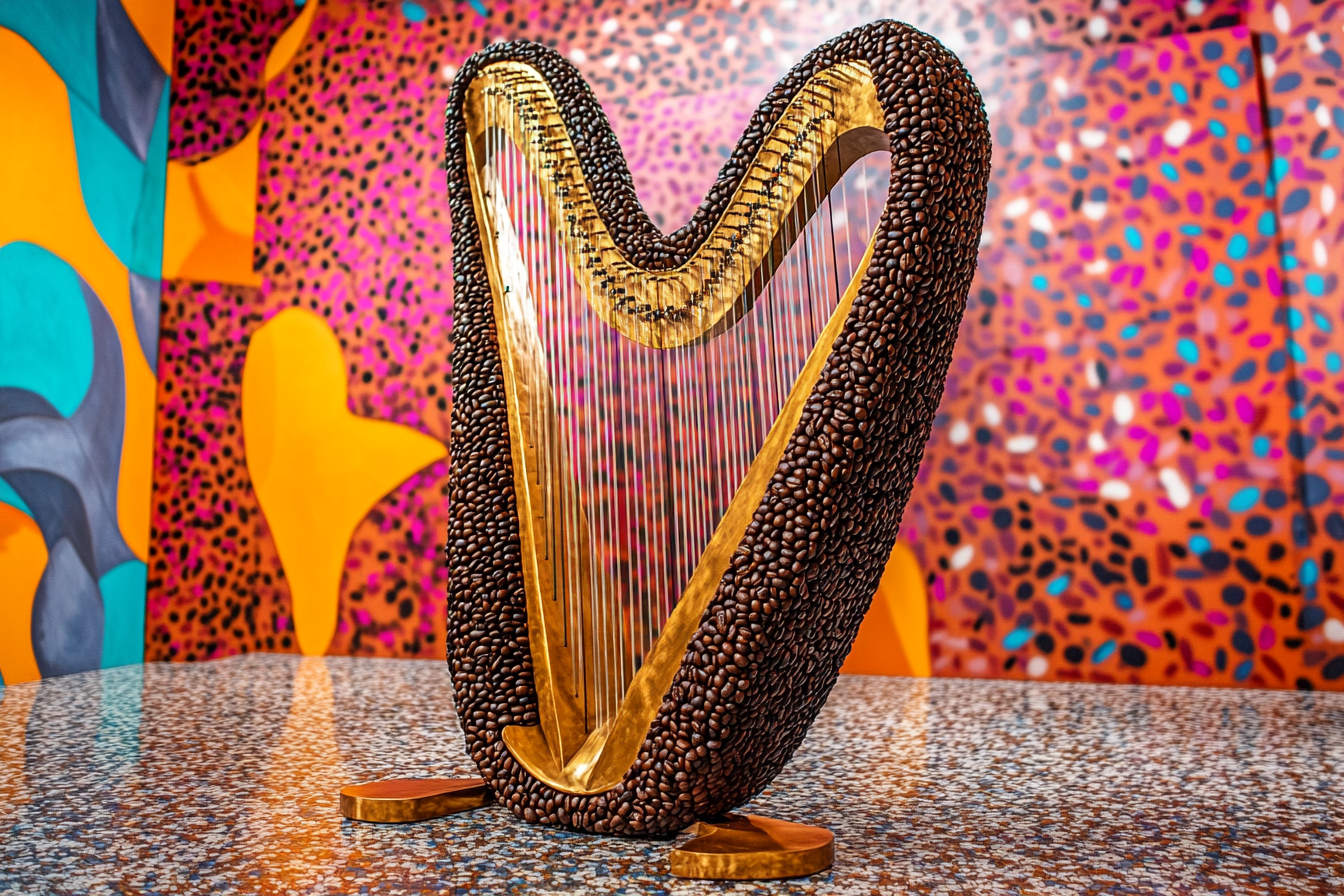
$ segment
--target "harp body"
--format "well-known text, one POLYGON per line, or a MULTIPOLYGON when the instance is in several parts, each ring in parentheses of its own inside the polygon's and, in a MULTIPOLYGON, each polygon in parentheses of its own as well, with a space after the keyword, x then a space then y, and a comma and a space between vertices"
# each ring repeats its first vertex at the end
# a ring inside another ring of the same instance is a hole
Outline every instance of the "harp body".
POLYGON ((449 656, 468 748, 500 800, 523 818, 599 832, 656 835, 726 811, 762 789, 792 753, 835 680, 889 553, 938 400, 973 268, 983 213, 990 150, 979 96, 960 64, 934 41, 905 26, 885 21, 851 32, 815 51, 765 100, 701 210, 677 233, 662 236, 639 207, 614 139, 585 84, 558 55, 532 44, 504 44, 475 55, 458 75, 449 109, 447 157, 455 250, 454 444, 448 553, 451 574, 449 656), (874 198, 853 183, 878 171, 890 186, 874 198))

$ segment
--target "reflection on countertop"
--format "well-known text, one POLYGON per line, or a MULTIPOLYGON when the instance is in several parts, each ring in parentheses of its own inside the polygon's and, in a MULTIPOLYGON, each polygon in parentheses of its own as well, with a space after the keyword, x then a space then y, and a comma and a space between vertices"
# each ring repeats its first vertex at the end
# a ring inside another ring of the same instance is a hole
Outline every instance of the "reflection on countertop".
POLYGON ((403 826, 362 825, 339 817, 337 791, 345 783, 385 777, 474 775, 454 716, 448 670, 442 662, 254 655, 209 663, 128 667, 0 688, 0 894, 132 892, 190 893, 538 893, 1257 892, 1344 893, 1344 694, 843 677, 804 744, 774 785, 747 807, 750 812, 830 827, 837 837, 837 864, 826 874, 798 881, 728 885, 676 880, 667 875, 668 842, 601 838, 523 824, 496 805, 465 815, 403 826))

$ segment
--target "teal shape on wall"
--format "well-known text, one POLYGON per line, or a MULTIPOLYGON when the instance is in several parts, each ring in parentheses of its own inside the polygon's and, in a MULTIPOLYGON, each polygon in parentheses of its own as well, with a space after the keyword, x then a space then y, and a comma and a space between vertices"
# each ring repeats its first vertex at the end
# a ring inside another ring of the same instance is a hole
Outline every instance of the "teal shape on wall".
POLYGON ((0 248, 0 387, 20 388, 38 394, 65 418, 76 412, 88 389, 94 366, 93 334, 79 277, 68 263, 38 245, 17 241, 0 248))
POLYGON ((104 621, 101 669, 143 662, 147 566, 140 561, 128 561, 110 570, 98 580, 104 608, 104 621))

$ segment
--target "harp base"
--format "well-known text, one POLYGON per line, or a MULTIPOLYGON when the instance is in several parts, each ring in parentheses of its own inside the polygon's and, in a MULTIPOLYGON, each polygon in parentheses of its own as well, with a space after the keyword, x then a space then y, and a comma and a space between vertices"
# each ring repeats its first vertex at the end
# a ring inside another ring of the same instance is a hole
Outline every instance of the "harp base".
POLYGON ((729 815, 718 821, 697 823, 696 837, 681 847, 672 850, 670 858, 671 874, 678 877, 717 880, 762 880, 801 877, 817 873, 830 867, 834 860, 834 836, 825 828, 754 816, 729 815))
POLYGON ((340 791, 341 815, 352 820, 381 823, 403 823, 427 820, 482 807, 493 801, 493 795, 482 778, 424 779, 407 778, 369 782, 345 786, 340 791))

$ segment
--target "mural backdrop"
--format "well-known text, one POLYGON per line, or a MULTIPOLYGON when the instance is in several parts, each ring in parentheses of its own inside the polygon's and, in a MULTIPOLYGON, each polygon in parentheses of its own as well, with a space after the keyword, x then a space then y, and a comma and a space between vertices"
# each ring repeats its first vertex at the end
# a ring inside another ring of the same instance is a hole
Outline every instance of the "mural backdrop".
POLYGON ((173 10, 166 0, 68 0, 60 2, 0 2, 0 245, 0 676, 7 682, 137 662, 143 657, 151 479, 173 10))
MULTIPOLYGON (((172 36, 172 97, 164 126, 167 160, 152 503, 148 502, 146 657, 190 661, 255 650, 440 658, 445 586, 440 550, 445 521, 450 402, 451 247, 440 158, 442 109, 458 65, 484 43, 521 37, 550 43, 580 66, 612 119, 646 206, 666 230, 689 218, 760 98, 789 66, 824 38, 879 16, 899 17, 937 36, 964 59, 984 92, 996 148, 982 257, 943 404, 891 567, 848 668, 955 675, 1298 688, 1344 688, 1344 597, 1334 546, 1344 540, 1341 266, 1344 104, 1340 84, 1341 2, 1008 1, 513 3, 484 0, 267 0, 250 4, 179 0, 172 36)), ((56 558, 62 530, 3 472, 16 496, 0 555, 39 584, 38 542, 56 558)), ((0 270, 42 271, 24 241, 77 263, 35 238, 4 235, 0 270)), ((79 432, 80 401, 13 382, 48 401, 70 433, 79 432)), ((109 303, 123 357, 155 358, 109 303)), ((41 364, 6 362, 3 377, 34 376, 41 364)), ((158 274, 126 260, 127 281, 158 274)), ((0 456, 16 443, 0 420, 0 456)), ((91 303, 87 341, 101 346, 91 303)), ((22 306, 0 292, 0 315, 22 306)))

